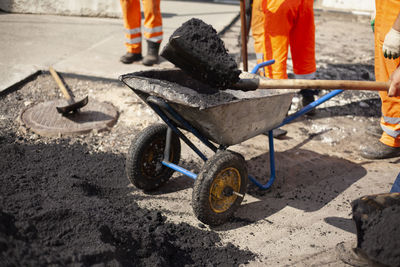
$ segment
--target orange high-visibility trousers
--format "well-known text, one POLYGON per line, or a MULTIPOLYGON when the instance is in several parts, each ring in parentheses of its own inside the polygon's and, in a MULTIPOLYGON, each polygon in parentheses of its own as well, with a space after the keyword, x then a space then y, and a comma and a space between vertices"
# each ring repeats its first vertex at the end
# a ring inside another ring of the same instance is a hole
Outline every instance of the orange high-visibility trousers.
MULTIPOLYGON (((135 53, 141 53, 142 34, 141 25, 141 19, 140 0, 120 0, 123 16, 126 40, 125 44, 128 52, 135 53)), ((144 15, 144 20, 143 35, 145 39, 153 42, 160 43, 163 37, 162 22, 162 18, 160 8, 160 0, 142 0, 143 9, 144 15)))
MULTIPOLYGON (((382 51, 383 42, 386 35, 393 25, 400 11, 400 0, 376 0, 375 36, 375 73, 376 81, 388 81, 390 76, 400 63, 400 59, 399 58, 395 60, 385 58, 382 51)), ((387 92, 379 92, 382 103, 382 115, 380 123, 383 130, 384 131, 380 139, 381 142, 392 147, 400 147, 400 97, 388 97, 387 92)))
MULTIPOLYGON (((263 4, 263 0, 253 0, 252 8, 251 27, 252 34, 254 41, 254 48, 256 56, 257 62, 257 64, 264 62, 264 14, 262 4, 263 4)), ((264 71, 262 67, 260 70, 260 75, 264 76, 264 71)))
POLYGON ((264 0, 263 7, 265 16, 264 21, 264 46, 265 60, 275 59, 275 63, 265 68, 267 77, 275 79, 287 79, 287 68, 288 46, 290 48, 293 64, 293 72, 300 78, 307 78, 313 76, 316 70, 315 51, 315 30, 313 6, 313 0, 264 0))

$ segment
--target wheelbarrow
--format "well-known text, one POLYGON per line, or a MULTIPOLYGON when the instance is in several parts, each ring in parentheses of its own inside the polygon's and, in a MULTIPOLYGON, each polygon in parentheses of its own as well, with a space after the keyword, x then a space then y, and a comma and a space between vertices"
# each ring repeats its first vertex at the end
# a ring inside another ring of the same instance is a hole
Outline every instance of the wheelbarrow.
MULTIPOLYGON (((250 181, 263 190, 270 188, 275 181, 275 167, 273 130, 288 123, 338 94, 344 90, 334 90, 290 116, 286 117, 296 90, 258 90, 245 92, 238 90, 225 90, 217 92, 205 84, 192 78, 179 69, 168 70, 152 70, 122 75, 119 79, 136 93, 165 123, 152 125, 139 132, 132 140, 126 159, 126 170, 127 176, 134 186, 145 191, 154 190, 169 180, 173 173, 177 171, 195 180, 192 196, 192 207, 195 215, 202 222, 209 225, 219 225, 229 220, 240 205, 245 195, 248 181, 250 181), (238 153, 228 150, 229 146, 240 143, 268 131, 270 176, 265 184, 249 175, 244 157, 238 153), (198 174, 192 172, 179 165, 181 148, 180 140, 182 140, 205 162, 198 174), (181 130, 189 131, 214 153, 209 159, 181 130)), ((256 73, 259 68, 275 62, 271 60, 257 65, 251 72, 256 73)))

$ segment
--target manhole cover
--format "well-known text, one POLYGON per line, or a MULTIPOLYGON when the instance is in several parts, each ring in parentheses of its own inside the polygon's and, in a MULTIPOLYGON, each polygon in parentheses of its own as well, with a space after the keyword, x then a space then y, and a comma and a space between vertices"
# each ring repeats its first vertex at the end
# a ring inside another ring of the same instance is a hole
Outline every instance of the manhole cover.
POLYGON ((75 135, 88 133, 93 130, 102 131, 114 125, 118 117, 118 113, 115 107, 109 103, 104 102, 100 102, 90 99, 87 105, 81 109, 79 113, 72 113, 66 116, 62 116, 56 109, 57 106, 65 106, 67 101, 60 99, 42 103, 29 107, 21 112, 20 119, 23 127, 43 136, 75 135))

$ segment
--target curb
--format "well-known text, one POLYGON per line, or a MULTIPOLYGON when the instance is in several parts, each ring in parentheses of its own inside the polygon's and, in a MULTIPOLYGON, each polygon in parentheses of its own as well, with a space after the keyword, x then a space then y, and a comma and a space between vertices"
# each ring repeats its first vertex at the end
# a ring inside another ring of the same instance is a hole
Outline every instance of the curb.
POLYGON ((37 70, 37 71, 32 73, 28 75, 24 78, 10 86, 0 91, 0 98, 4 97, 9 94, 19 90, 19 89, 27 83, 33 80, 38 76, 41 74, 43 74, 43 71, 41 70, 37 70))

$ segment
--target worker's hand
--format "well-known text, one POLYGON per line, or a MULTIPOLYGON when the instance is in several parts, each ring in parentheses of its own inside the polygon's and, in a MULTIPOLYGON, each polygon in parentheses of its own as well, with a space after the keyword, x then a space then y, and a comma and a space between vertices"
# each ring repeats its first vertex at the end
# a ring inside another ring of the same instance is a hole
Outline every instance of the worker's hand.
POLYGON ((385 37, 383 45, 383 50, 384 56, 385 58, 394 59, 398 58, 400 55, 400 32, 392 28, 390 30, 385 37))
POLYGON ((388 92, 388 96, 392 97, 396 96, 400 96, 400 67, 398 67, 391 75, 389 80, 390 86, 388 92))

